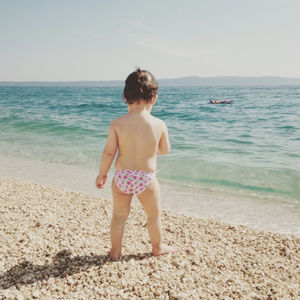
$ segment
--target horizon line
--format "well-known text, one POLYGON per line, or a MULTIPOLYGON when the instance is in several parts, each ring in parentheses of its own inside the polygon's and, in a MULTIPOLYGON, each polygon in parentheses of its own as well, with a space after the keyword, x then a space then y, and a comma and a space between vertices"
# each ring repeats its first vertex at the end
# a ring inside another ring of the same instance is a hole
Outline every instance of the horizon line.
MULTIPOLYGON (((190 75, 186 75, 188 76, 177 77, 159 78, 156 80, 173 80, 178 79, 197 78, 202 79, 223 78, 262 78, 293 79, 300 79, 300 77, 277 76, 275 75, 257 75, 253 76, 243 75, 228 75, 208 76, 190 75)), ((0 80, 0 82, 53 82, 112 82, 125 81, 125 79, 111 79, 93 80, 83 79, 81 80, 0 80)))

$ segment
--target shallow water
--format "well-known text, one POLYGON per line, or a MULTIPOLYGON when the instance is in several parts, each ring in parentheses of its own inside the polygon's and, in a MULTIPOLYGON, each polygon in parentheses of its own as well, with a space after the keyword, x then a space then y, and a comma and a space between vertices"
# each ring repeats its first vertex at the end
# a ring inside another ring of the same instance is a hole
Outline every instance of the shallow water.
MULTIPOLYGON (((248 194, 267 201, 278 201, 294 203, 300 203, 300 87, 279 87, 160 87, 157 105, 153 107, 153 115, 163 119, 168 125, 172 149, 168 156, 159 158, 158 176, 164 183, 178 186, 182 189, 191 188, 195 190, 238 195, 248 194), (233 104, 223 105, 208 104, 211 99, 227 99, 234 100, 233 104)), ((105 141, 109 125, 112 119, 126 112, 127 108, 122 101, 122 87, 0 87, 0 154, 52 163, 94 168, 98 166, 99 160, 105 141)))
MULTIPOLYGON (((296 203, 288 203, 280 201, 276 201, 272 198, 258 198, 256 194, 247 193, 236 195, 226 192, 218 193, 204 189, 200 190, 195 188, 182 187, 174 184, 166 184, 160 180, 161 184, 161 196, 162 208, 173 213, 189 215, 206 219, 212 219, 232 224, 243 224, 251 227, 268 231, 293 234, 300 237, 300 206, 296 203)), ((95 180, 98 170, 95 168, 39 162, 35 160, 0 155, 0 177, 13 178, 41 184, 73 192, 81 192, 103 198, 108 199, 112 199, 110 184, 112 177, 112 172, 109 173, 107 184, 102 191, 95 188, 95 180)), ((134 196, 133 205, 140 205, 137 200, 134 196)))

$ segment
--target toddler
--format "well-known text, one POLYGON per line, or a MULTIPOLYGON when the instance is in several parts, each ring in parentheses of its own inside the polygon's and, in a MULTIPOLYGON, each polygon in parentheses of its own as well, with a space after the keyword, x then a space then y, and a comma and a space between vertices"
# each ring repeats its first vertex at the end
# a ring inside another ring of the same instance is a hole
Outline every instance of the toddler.
POLYGON ((102 189, 106 182, 108 172, 118 150, 118 152, 115 164, 115 170, 112 184, 113 206, 113 213, 110 230, 111 240, 111 250, 109 255, 111 259, 117 259, 121 256, 122 248, 122 240, 125 224, 130 211, 130 206, 133 195, 136 195, 143 207, 147 215, 147 226, 152 246, 152 254, 156 256, 174 252, 174 248, 167 246, 162 243, 162 234, 160 204, 160 192, 159 183, 156 177, 155 171, 157 166, 157 154, 163 155, 168 153, 170 149, 167 127, 163 121, 151 115, 151 110, 157 99, 158 84, 153 75, 149 71, 137 69, 126 78, 123 94, 124 100, 128 107, 128 113, 112 121, 109 131, 106 145, 103 152, 100 165, 100 170, 96 180, 96 187, 102 189))

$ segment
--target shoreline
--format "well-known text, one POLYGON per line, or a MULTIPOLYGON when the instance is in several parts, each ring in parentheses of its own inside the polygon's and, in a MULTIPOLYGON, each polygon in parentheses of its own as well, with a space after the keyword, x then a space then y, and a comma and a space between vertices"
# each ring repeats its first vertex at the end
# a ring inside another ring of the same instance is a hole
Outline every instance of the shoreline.
MULTIPOLYGON (((300 206, 296 203, 272 201, 268 199, 259 198, 249 195, 233 195, 226 193, 216 193, 203 189, 201 191, 190 188, 184 189, 180 186, 165 184, 160 180, 161 184, 161 188, 162 208, 173 213, 181 213, 185 215, 229 223, 235 225, 243 225, 271 232, 293 234, 300 237, 300 206)), ((79 192, 94 196, 108 199, 112 198, 110 187, 112 172, 110 172, 106 186, 102 191, 95 188, 94 183, 97 173, 97 168, 91 168, 68 165, 53 164, 21 158, 11 157, 0 154, 0 161, 2 166, 0 170, 0 177, 22 180, 68 191, 79 192)), ((135 196, 132 203, 135 205, 140 205, 135 196)))
POLYGON ((145 225, 146 219, 141 207, 133 206, 125 229, 123 258, 115 263, 107 258, 110 245, 109 228, 111 209, 111 201, 82 193, 61 190, 37 184, 11 179, 0 178, 1 203, 0 210, 4 229, 0 232, 3 244, 0 250, 0 295, 5 299, 29 299, 33 298, 50 299, 84 299, 88 298, 107 299, 213 299, 237 298, 242 299, 298 299, 299 273, 300 258, 299 253, 300 239, 292 235, 267 232, 240 225, 236 226, 226 223, 170 213, 163 210, 162 219, 165 239, 166 243, 174 245, 177 249, 176 253, 170 256, 154 257, 150 255, 151 248, 145 225))

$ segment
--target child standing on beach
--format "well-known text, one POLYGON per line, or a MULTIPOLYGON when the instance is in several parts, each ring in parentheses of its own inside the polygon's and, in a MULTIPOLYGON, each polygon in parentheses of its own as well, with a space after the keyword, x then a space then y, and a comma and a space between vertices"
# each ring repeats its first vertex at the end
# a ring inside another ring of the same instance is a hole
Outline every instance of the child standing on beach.
POLYGON ((110 259, 116 259, 121 256, 122 248, 122 239, 126 221, 130 211, 130 206, 133 195, 135 194, 141 203, 147 215, 147 226, 152 246, 152 254, 156 256, 174 252, 174 249, 162 243, 162 234, 160 204, 160 186, 155 174, 157 163, 157 154, 163 155, 168 153, 170 149, 167 127, 163 121, 151 115, 151 110, 157 99, 158 84, 153 75, 149 71, 138 69, 129 75, 126 80, 123 94, 124 100, 128 106, 128 113, 112 121, 110 127, 106 145, 103 152, 100 165, 100 171, 96 181, 96 187, 102 189, 106 182, 108 172, 118 150, 118 152, 115 164, 115 171, 112 183, 113 207, 113 213, 110 230, 111 238, 111 244, 110 259))

